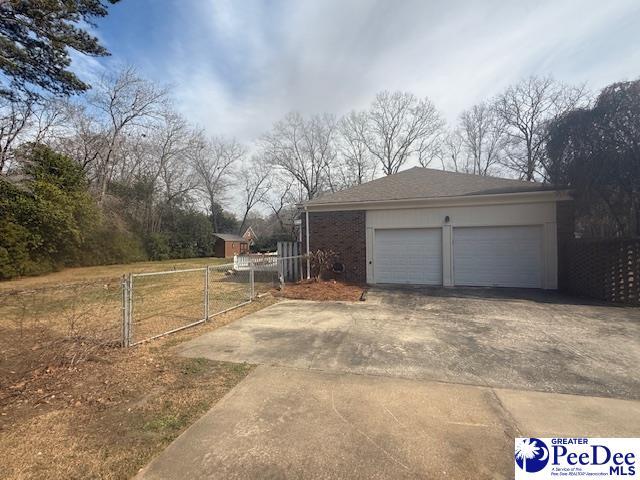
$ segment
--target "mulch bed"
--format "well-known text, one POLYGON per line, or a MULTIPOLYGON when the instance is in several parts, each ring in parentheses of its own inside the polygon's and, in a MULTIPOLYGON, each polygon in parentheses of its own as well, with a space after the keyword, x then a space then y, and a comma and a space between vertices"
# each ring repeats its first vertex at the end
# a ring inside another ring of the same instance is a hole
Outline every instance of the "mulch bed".
POLYGON ((275 296, 290 299, 297 299, 323 301, 359 301, 363 299, 367 288, 361 285, 349 284, 331 280, 329 281, 305 281, 294 284, 287 284, 283 290, 275 293, 275 296))

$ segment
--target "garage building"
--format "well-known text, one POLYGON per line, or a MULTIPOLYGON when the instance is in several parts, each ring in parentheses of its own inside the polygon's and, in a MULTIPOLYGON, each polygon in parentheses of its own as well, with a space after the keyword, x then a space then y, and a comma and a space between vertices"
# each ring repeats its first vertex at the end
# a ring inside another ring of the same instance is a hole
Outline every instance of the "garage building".
POLYGON ((417 167, 309 201, 304 205, 303 226, 303 244, 308 238, 309 250, 333 250, 344 266, 344 280, 372 284, 402 284, 460 286, 490 286, 556 289, 558 285, 558 235, 571 235, 571 204, 568 192, 545 184, 451 172, 417 167))

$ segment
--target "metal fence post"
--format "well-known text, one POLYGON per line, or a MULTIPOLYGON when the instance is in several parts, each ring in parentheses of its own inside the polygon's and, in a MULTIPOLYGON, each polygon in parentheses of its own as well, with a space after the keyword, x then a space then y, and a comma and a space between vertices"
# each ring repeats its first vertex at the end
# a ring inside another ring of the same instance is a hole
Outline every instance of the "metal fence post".
POLYGON ((134 278, 132 273, 129 273, 128 278, 128 291, 129 295, 128 302, 128 323, 126 344, 129 346, 132 344, 133 332, 133 291, 134 287, 133 278, 134 278))
POLYGON ((131 344, 132 309, 132 277, 130 273, 129 275, 123 275, 121 280, 122 292, 122 347, 129 347, 131 344))
POLYGON ((128 283, 125 275, 122 275, 121 282, 121 287, 122 297, 121 301, 122 305, 121 311, 122 309, 122 347, 127 347, 128 329, 128 283))
POLYGON ((250 295, 250 301, 254 300, 255 296, 255 289, 254 268, 254 263, 251 257, 250 256, 248 260, 249 266, 249 273, 250 295))
POLYGON ((209 318, 209 266, 207 265, 205 269, 204 290, 204 319, 206 322, 209 318))
POLYGON ((278 277, 279 281, 280 290, 284 292, 285 284, 285 267, 284 262, 286 261, 282 258, 277 258, 276 262, 277 262, 278 277))

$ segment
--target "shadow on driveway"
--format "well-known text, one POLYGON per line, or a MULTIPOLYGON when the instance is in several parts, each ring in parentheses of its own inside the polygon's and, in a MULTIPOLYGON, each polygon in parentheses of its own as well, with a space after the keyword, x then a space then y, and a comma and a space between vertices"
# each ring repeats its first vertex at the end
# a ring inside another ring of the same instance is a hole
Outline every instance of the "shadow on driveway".
POLYGON ((597 306, 610 308, 635 309, 621 304, 615 304, 582 297, 572 296, 555 291, 537 289, 482 287, 460 287, 450 288, 423 286, 378 285, 369 289, 377 295, 383 295, 388 292, 398 296, 414 297, 419 296, 441 298, 467 299, 502 300, 524 300, 539 303, 561 305, 574 305, 597 306))
POLYGON ((589 303, 575 304, 554 293, 505 289, 422 289, 374 288, 369 293, 367 302, 328 302, 284 301, 182 345, 179 350, 182 355, 216 360, 284 366, 325 371, 376 375, 515 389, 633 399, 640 399, 640 377, 636 374, 640 361, 640 308, 617 308, 589 303))

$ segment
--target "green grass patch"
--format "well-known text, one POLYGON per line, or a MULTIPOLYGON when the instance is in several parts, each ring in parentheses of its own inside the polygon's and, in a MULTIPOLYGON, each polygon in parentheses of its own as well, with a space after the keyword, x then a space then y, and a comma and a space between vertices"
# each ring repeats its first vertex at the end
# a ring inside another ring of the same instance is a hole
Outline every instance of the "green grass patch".
POLYGON ((211 364, 209 360, 202 358, 194 358, 185 360, 181 368, 181 372, 185 375, 197 375, 203 373, 211 368, 211 364))

